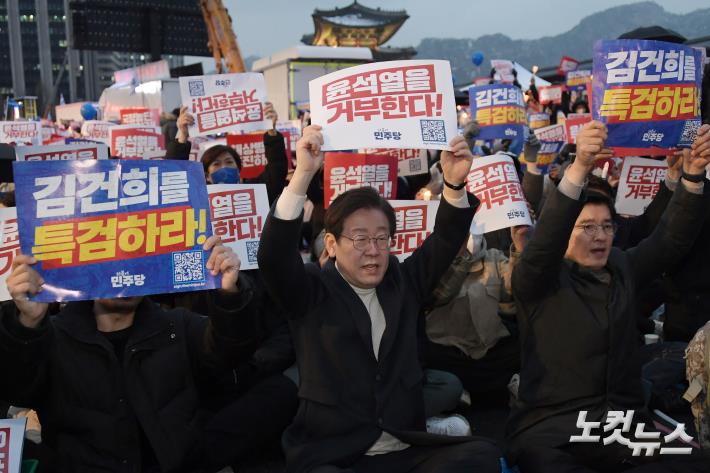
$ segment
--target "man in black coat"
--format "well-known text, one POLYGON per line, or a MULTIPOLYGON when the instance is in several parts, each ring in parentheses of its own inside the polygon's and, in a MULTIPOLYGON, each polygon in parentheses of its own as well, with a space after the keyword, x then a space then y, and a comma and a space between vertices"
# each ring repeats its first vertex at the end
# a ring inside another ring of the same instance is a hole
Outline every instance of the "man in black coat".
POLYGON ((292 331, 300 377, 300 406, 293 423, 283 436, 288 472, 325 471, 387 472, 424 471, 454 472, 465 471, 488 472, 499 471, 499 451, 491 442, 464 437, 446 437, 426 434, 422 390, 422 373, 417 354, 417 316, 423 299, 430 293, 466 239, 478 200, 462 190, 473 158, 462 136, 451 140, 451 150, 441 154, 446 186, 433 233, 419 249, 401 264, 388 251, 396 226, 393 208, 371 188, 351 190, 336 199, 327 211, 325 245, 331 259, 322 270, 314 264, 304 265, 298 250, 302 210, 309 184, 322 163, 320 126, 307 127, 297 146, 297 166, 291 182, 276 203, 264 226, 258 257, 263 278, 274 299, 286 309, 292 331))
POLYGON ((201 398, 211 396, 211 391, 236 363, 250 356, 254 349, 255 315, 251 309, 252 289, 248 281, 239 275, 239 257, 213 236, 203 245, 206 251, 212 250, 206 266, 214 274, 222 273, 222 288, 213 292, 209 302, 209 318, 180 309, 165 311, 148 298, 131 297, 69 303, 56 317, 46 317, 48 304, 29 301, 27 296, 41 291, 43 280, 31 266, 37 262, 31 255, 17 255, 7 285, 15 306, 0 314, 0 397, 15 405, 34 408, 38 411, 43 428, 43 441, 58 451, 60 458, 59 471, 76 473, 117 472, 173 472, 190 471, 209 462, 210 446, 201 444, 201 435, 208 415, 200 406, 201 398))
MULTIPOLYGON (((513 294, 519 307, 518 316, 522 345, 522 359, 518 400, 513 407, 507 429, 511 455, 525 473, 580 471, 618 471, 649 458, 632 456, 632 449, 618 443, 571 443, 569 437, 581 435, 580 412, 586 412, 586 421, 605 424, 609 411, 636 411, 635 422, 646 422, 646 431, 653 430, 653 423, 645 419, 639 359, 639 336, 635 321, 636 293, 686 254, 694 243, 704 216, 703 176, 710 157, 708 127, 701 127, 695 146, 702 145, 702 150, 685 153, 683 177, 656 229, 636 247, 625 251, 612 247, 614 231, 613 203, 601 194, 582 196, 584 181, 597 159, 609 156, 612 151, 605 148, 606 127, 598 121, 586 125, 578 136, 577 158, 567 171, 556 191, 548 198, 533 236, 512 273, 513 294)), ((591 433, 607 438, 611 433, 598 428, 591 433)), ((635 441, 633 428, 622 436, 635 441)), ((678 456, 667 461, 678 463, 678 456)))

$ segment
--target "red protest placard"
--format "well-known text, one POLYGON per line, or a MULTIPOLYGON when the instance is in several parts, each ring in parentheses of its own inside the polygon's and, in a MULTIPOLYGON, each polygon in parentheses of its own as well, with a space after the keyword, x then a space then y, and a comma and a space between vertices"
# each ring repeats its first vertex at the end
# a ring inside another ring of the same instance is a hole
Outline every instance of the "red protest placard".
POLYGON ((565 90, 565 86, 559 85, 553 86, 544 86, 539 88, 539 102, 544 105, 551 103, 557 104, 561 103, 562 96, 562 92, 565 90))
POLYGON ((160 126, 160 114, 158 109, 139 107, 133 107, 129 108, 124 108, 119 110, 121 124, 127 124, 151 126, 160 126))
POLYGON ((374 155, 336 152, 336 153, 325 153, 324 176, 324 189, 325 207, 327 208, 337 196, 349 190, 368 186, 376 189, 381 196, 387 199, 393 199, 396 195, 398 161, 396 156, 386 155, 374 155))
POLYGON ((267 163, 265 152, 263 134, 245 134, 241 135, 227 135, 227 144, 235 149, 241 158, 242 163, 242 167, 240 171, 240 177, 243 179, 250 179, 258 177, 264 170, 267 163))
POLYGON ((110 128, 111 146, 112 155, 125 159, 143 159, 144 153, 166 149, 165 148, 164 136, 158 127, 145 127, 129 125, 122 125, 110 128))
POLYGON ((574 144, 576 143, 576 138, 577 134, 582 127, 587 123, 591 121, 591 114, 582 114, 585 116, 572 117, 568 117, 564 124, 566 131, 567 139, 567 143, 574 144))

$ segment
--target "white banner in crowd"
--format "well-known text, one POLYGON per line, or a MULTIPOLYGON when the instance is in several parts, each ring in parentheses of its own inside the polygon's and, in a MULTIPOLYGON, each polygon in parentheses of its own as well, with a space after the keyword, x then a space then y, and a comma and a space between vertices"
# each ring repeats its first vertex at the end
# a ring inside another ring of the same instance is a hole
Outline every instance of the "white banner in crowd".
POLYGON ((467 190, 475 195, 480 201, 480 205, 474 217, 471 228, 471 233, 479 234, 519 225, 532 225, 531 220, 518 176, 512 160, 509 156, 494 155, 474 159, 467 181, 467 190))
POLYGON ((565 126, 564 124, 556 124, 536 129, 535 128, 534 133, 538 140, 548 142, 567 142, 567 136, 565 126))
POLYGON ((165 150, 165 144, 164 137, 159 127, 134 125, 117 125, 109 128, 111 155, 125 159, 144 159, 145 152, 153 152, 161 150, 165 150))
POLYGON ((667 163, 663 160, 655 160, 638 157, 626 157, 623 162, 623 167, 617 192, 615 207, 619 214, 636 216, 641 215, 659 190, 661 182, 665 179, 667 172, 667 163))
POLYGON ((393 245, 389 253, 398 257, 400 263, 414 252, 433 231, 436 215, 439 205, 439 201, 407 200, 389 200, 395 212, 396 220, 396 232, 393 238, 393 245))
POLYGON ((40 122, 28 121, 0 121, 0 143, 14 144, 19 145, 42 145, 42 134, 40 122))
POLYGON ((108 148, 104 143, 84 143, 21 147, 16 149, 16 161, 46 161, 67 160, 90 159, 108 159, 108 148))
POLYGON ((516 77, 512 74, 515 67, 513 62, 509 60, 496 59, 492 59, 490 62, 492 67, 496 72, 496 79, 500 80, 505 83, 513 83, 516 77))
POLYGON ((254 269, 258 267, 257 256, 259 241, 265 220, 269 210, 268 196, 264 184, 218 184, 207 186, 208 188, 213 233, 221 238, 222 242, 234 250, 240 258, 242 270, 254 269))
POLYGON ((7 289, 6 281, 11 271, 14 258, 20 251, 18 227, 15 206, 8 208, 0 208, 0 301, 10 300, 11 298, 7 289))
POLYGON ((395 61, 366 64, 345 69, 320 77, 309 82, 310 102, 312 123, 323 127, 324 150, 348 150, 362 148, 392 148, 447 149, 449 141, 457 134, 457 115, 449 61, 433 60, 414 60, 410 61, 395 61))
POLYGON ((24 437, 27 419, 23 417, 16 419, 0 419, 0 473, 20 473, 22 464, 22 456, 24 441, 24 437))
POLYGON ((282 133, 288 133, 289 137, 289 141, 288 146, 291 151, 295 152, 296 148, 296 143, 301 136, 301 124, 300 120, 291 120, 287 121, 280 121, 276 123, 276 130, 282 133))
POLYGON ((110 129, 116 125, 113 123, 105 121, 90 120, 83 123, 81 129, 81 136, 94 141, 102 142, 107 145, 110 145, 110 129))
POLYGON ((193 126, 189 128, 189 136, 197 136, 230 132, 247 132, 271 129, 272 123, 264 118, 264 103, 267 99, 265 81, 262 73, 234 73, 227 74, 181 77, 179 80, 182 104, 188 107, 188 111, 193 115, 195 121, 193 126))
POLYGON ((398 161, 398 176, 402 177, 423 174, 428 172, 428 159, 427 150, 407 149, 385 149, 370 148, 360 150, 359 153, 379 155, 389 155, 397 157, 398 161))

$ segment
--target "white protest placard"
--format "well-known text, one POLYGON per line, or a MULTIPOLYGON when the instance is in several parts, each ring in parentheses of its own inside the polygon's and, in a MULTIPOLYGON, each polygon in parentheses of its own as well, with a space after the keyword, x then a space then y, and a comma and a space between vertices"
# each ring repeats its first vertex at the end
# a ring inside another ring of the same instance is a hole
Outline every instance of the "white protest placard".
POLYGON ((496 59, 492 59, 490 62, 492 67, 497 73, 499 80, 506 83, 513 83, 516 77, 512 74, 515 67, 512 61, 508 60, 496 59))
POLYGON ((20 252, 20 248, 16 209, 14 206, 7 208, 0 208, 0 301, 10 300, 11 298, 7 289, 6 281, 11 271, 14 258, 20 252))
POLYGON ((309 86, 312 124, 321 125, 324 141, 323 150, 349 150, 361 148, 392 148, 447 149, 449 141, 457 134, 457 115, 449 61, 438 60, 413 60, 365 64, 337 71, 310 81, 309 86))
POLYGON ((480 201, 480 205, 474 217, 471 227, 471 234, 481 234, 509 227, 520 225, 531 225, 531 220, 515 166, 511 158, 507 156, 498 154, 474 159, 467 180, 467 190, 475 195, 480 201))
POLYGON ((665 179, 667 172, 667 164, 664 159, 660 161, 638 157, 625 157, 617 193, 615 207, 619 214, 636 216, 641 215, 659 190, 661 182, 665 179))
POLYGON ((40 146, 29 146, 16 149, 16 157, 17 161, 49 161, 66 160, 89 159, 108 159, 108 148, 104 143, 84 143, 64 144, 40 146))
POLYGON ((546 86, 538 88, 539 96, 539 102, 544 105, 550 103, 554 103, 558 104, 561 103, 564 86, 555 85, 557 86, 546 86))
POLYGON ((55 133, 55 128, 52 126, 41 125, 42 144, 47 144, 51 141, 52 137, 55 133))
POLYGON ((42 136, 41 123, 32 121, 0 121, 0 143, 14 144, 19 145, 42 145, 42 136))
POLYGON ((398 160, 398 176, 403 177, 428 173, 428 156, 426 150, 408 149, 388 149, 368 148, 359 150, 359 153, 379 155, 388 155, 395 156, 398 160))
POLYGON ((22 456, 24 441, 24 437, 27 419, 23 417, 15 419, 0 419, 0 473, 20 473, 22 464, 22 456))
POLYGON ((534 133, 538 140, 548 142, 567 142, 567 136, 565 126, 564 124, 556 124, 536 129, 535 128, 534 133))
POLYGON ((145 151, 142 157, 145 160, 158 160, 165 159, 166 154, 166 150, 153 150, 149 151, 145 151))
POLYGON ((198 136, 230 132, 250 132, 270 129, 272 125, 270 120, 265 119, 264 112, 264 103, 267 99, 265 81, 262 73, 234 73, 228 74, 180 77, 179 81, 182 103, 194 117, 194 125, 189 128, 189 136, 198 136))
POLYGON ((396 222, 396 232, 393 238, 392 246, 390 250, 390 254, 395 255, 401 262, 415 251, 433 231, 436 215, 439 205, 439 201, 409 200, 389 200, 395 212, 396 222))
POLYGON ((207 186, 209 195, 212 228, 214 234, 220 237, 223 243, 233 249, 241 260, 241 269, 245 270, 258 268, 257 255, 260 237, 269 209, 269 204, 265 184, 215 184, 207 186))
POLYGON ((280 121, 276 123, 276 130, 282 133, 288 133, 289 137, 288 142, 289 142, 287 148, 294 152, 295 152, 296 148, 296 143, 301 136, 301 124, 300 120, 290 120, 288 121, 280 121))
POLYGON ((107 145, 110 145, 110 134, 109 130, 116 124, 106 121, 91 120, 83 122, 81 129, 81 136, 94 141, 102 142, 107 145))

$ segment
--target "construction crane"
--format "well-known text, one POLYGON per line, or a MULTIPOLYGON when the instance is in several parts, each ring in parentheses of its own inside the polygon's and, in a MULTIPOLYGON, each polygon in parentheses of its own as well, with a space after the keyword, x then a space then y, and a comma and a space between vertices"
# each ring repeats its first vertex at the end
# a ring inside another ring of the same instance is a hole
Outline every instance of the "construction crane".
POLYGON ((241 53, 232 26, 231 18, 223 4, 222 0, 200 0, 200 5, 207 28, 208 34, 208 45, 211 51, 215 61, 217 73, 229 72, 234 73, 245 72, 245 67, 241 53), (223 57, 226 64, 226 72, 222 61, 223 57))

